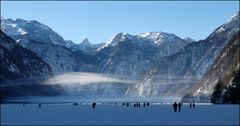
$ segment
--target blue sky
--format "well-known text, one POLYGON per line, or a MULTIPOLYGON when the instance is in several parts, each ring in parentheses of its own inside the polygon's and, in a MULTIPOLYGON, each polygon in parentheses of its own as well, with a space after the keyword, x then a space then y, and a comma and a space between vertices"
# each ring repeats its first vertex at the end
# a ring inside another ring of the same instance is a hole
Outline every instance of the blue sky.
POLYGON ((115 1, 107 2, 102 1, 98 2, 94 1, 90 2, 70 1, 72 2, 62 1, 46 1, 48 2, 41 1, 35 2, 31 1, 27 2, 21 1, 17 2, 11 1, 1 1, 1 16, 14 19, 19 18, 30 20, 36 20, 51 27, 55 31, 61 35, 64 39, 73 41, 76 43, 80 43, 84 38, 88 38, 93 43, 107 42, 114 35, 119 32, 123 32, 133 34, 144 32, 159 31, 174 33, 180 37, 184 36, 188 36, 196 40, 204 39, 216 28, 227 21, 233 14, 239 10, 238 1, 220 1, 216 2, 206 1, 179 1, 181 2, 173 1, 160 1, 150 2, 144 1, 140 2, 120 1, 115 1))

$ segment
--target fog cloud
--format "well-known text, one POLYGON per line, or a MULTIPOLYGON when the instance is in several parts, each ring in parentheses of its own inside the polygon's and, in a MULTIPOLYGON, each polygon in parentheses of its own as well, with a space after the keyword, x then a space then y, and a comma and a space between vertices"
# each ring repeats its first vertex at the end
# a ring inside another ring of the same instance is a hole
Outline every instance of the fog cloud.
POLYGON ((67 73, 56 75, 53 77, 48 79, 43 83, 46 84, 59 84, 64 85, 79 84, 84 85, 82 84, 99 83, 109 82, 116 83, 126 83, 131 84, 136 82, 132 81, 131 81, 118 78, 114 77, 112 77, 109 75, 97 73, 93 73, 79 72, 70 72, 72 73, 67 73))

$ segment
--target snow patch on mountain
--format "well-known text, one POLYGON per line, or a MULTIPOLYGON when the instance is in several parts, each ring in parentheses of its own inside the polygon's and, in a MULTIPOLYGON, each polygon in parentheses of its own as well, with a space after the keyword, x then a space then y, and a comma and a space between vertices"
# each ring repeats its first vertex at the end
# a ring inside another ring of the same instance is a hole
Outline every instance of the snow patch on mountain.
POLYGON ((240 11, 238 11, 232 16, 231 17, 227 22, 227 23, 234 20, 238 20, 239 19, 240 11))
POLYGON ((178 39, 181 39, 175 35, 171 33, 159 32, 147 32, 145 33, 140 33, 135 35, 136 37, 145 41, 149 41, 155 44, 159 45, 165 42, 174 42, 178 39))
POLYGON ((1 23, 1 29, 6 33, 11 36, 23 35, 27 34, 27 31, 19 26, 16 22, 11 19, 8 19, 4 20, 4 18, 2 18, 1 23))
POLYGON ((215 32, 220 33, 225 31, 226 30, 222 27, 221 27, 215 32))
POLYGON ((192 42, 197 42, 195 40, 189 37, 185 36, 180 39, 182 39, 186 41, 187 42, 191 43, 192 42))

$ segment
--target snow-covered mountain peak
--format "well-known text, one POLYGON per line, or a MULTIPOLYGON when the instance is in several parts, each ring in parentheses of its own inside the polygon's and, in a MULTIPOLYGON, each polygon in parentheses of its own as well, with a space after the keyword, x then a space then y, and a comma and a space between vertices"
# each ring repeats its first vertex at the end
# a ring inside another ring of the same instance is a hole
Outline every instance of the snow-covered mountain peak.
POLYGON ((164 43, 168 44, 169 45, 179 45, 177 44, 184 45, 185 45, 190 42, 183 40, 174 34, 170 33, 160 32, 150 32, 140 33, 133 35, 127 33, 123 33, 121 32, 117 34, 109 41, 103 46, 98 49, 98 51, 102 49, 103 48, 111 46, 116 46, 119 42, 132 41, 140 44, 146 42, 154 46, 159 46, 164 43))
POLYGON ((114 36, 104 45, 97 50, 101 50, 103 48, 110 46, 110 45, 113 46, 117 45, 118 43, 126 39, 132 39, 133 36, 127 33, 118 32, 120 33, 118 33, 114 36))
MULTIPOLYGON (((210 42, 213 40, 216 40, 218 38, 223 38, 221 37, 227 38, 231 38, 232 35, 238 32, 239 32, 239 15, 240 15, 239 11, 237 12, 225 23, 216 29, 207 39, 211 41, 210 42), (215 37, 218 36, 217 38, 215 37)), ((221 41, 221 39, 218 40, 221 41)))
POLYGON ((143 38, 145 38, 150 37, 155 38, 159 36, 161 36, 159 35, 163 32, 143 32, 145 33, 140 33, 135 35, 143 38))
POLYGON ((33 27, 33 25, 37 26, 46 30, 50 30, 52 29, 47 26, 35 20, 26 20, 18 18, 15 20, 14 20, 10 18, 6 19, 2 18, 1 21, 3 26, 6 25, 15 25, 16 28, 16 26, 21 27, 28 27, 28 25, 32 25, 33 27))
POLYGON ((149 41, 155 44, 159 45, 165 42, 174 42, 179 41, 182 39, 180 38, 174 34, 170 33, 160 32, 147 32, 145 33, 141 33, 134 35, 138 38, 145 41, 149 41))
POLYGON ((108 43, 113 43, 123 40, 125 34, 126 36, 126 33, 125 33, 120 32, 118 33, 113 37, 112 37, 108 43))
POLYGON ((189 37, 185 36, 180 39, 182 39, 190 43, 193 42, 195 42, 195 40, 189 37))
POLYGON ((9 18, 7 19, 1 18, 1 29, 6 33, 11 36, 11 35, 15 35, 15 36, 19 35, 23 35, 27 34, 27 32, 24 28, 20 28, 22 27, 15 21, 9 18))
POLYGON ((24 43, 24 45, 29 42, 28 41, 29 39, 34 40, 38 42, 44 43, 48 43, 55 44, 64 45, 66 44, 64 40, 59 34, 54 31, 49 27, 35 20, 27 20, 19 19, 14 20, 10 18, 7 19, 1 18, 1 28, 5 34, 6 33, 9 37, 10 36, 15 40, 21 42, 19 43, 24 43), (27 33, 27 37, 26 35, 27 33))
POLYGON ((124 37, 123 36, 127 33, 118 32, 120 33, 118 33, 112 37, 109 41, 102 46, 97 49, 97 51, 99 51, 106 47, 111 46, 111 45, 114 46, 120 41, 122 41, 124 37))

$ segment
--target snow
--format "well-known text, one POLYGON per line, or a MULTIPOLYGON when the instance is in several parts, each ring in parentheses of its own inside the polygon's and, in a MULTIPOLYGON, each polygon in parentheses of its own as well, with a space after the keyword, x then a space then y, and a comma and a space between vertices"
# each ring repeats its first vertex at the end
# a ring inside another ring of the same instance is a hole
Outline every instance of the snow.
POLYGON ((195 40, 189 37, 185 36, 180 39, 182 39, 190 43, 191 42, 195 42, 195 40))
POLYGON ((225 31, 226 30, 222 27, 221 27, 215 32, 220 33, 225 31))
POLYGON ((14 29, 17 25, 18 24, 10 24, 14 29))
POLYGON ((97 51, 99 51, 103 49, 104 48, 111 46, 116 46, 118 42, 122 41, 124 38, 127 38, 125 37, 123 37, 127 34, 125 33, 120 32, 118 33, 114 36, 106 43, 102 46, 97 49, 97 51))
POLYGON ((239 18, 239 16, 240 12, 238 11, 232 16, 231 17, 227 22, 227 23, 233 20, 237 20, 235 19, 239 18))
POLYGON ((24 35, 28 33, 16 23, 12 20, 10 19, 5 19, 7 20, 2 19, 1 21, 2 21, 1 25, 1 29, 7 34, 11 36, 11 35, 15 36, 16 35, 24 35))
POLYGON ((158 46, 160 46, 165 43, 172 46, 175 44, 176 44, 176 46, 180 43, 184 44, 185 43, 186 45, 187 41, 186 43, 185 40, 182 39, 175 35, 175 34, 163 32, 147 32, 145 33, 140 33, 135 35, 135 37, 136 37, 142 40, 143 41, 149 41, 149 42, 158 46))
MULTIPOLYGON (((64 45, 66 44, 62 37, 58 34, 52 30, 47 26, 38 22, 39 21, 31 20, 27 20, 19 19, 13 20, 10 18, 6 19, 2 19, 1 22, 1 28, 5 34, 6 33, 9 36, 13 38, 15 40, 25 38, 29 38, 27 39, 33 40, 44 43, 49 43, 59 45, 64 45), (27 34, 28 34, 28 36, 24 36, 27 34)), ((28 42, 24 42, 25 44, 28 42)))
POLYGON ((149 44, 155 44, 153 45, 158 46, 164 43, 172 43, 173 45, 176 44, 175 46, 180 43, 185 44, 183 40, 175 35, 171 33, 159 32, 150 32, 140 33, 133 35, 126 33, 119 32, 113 37, 104 45, 96 50, 99 51, 104 48, 111 46, 115 46, 120 42, 126 40, 131 40, 137 43, 145 44, 145 45, 147 44, 143 42, 149 42, 149 44))
POLYGON ((144 33, 136 34, 135 36, 144 40, 150 41, 151 42, 155 44, 158 44, 162 42, 162 38, 163 40, 166 35, 165 33, 161 32, 148 32, 144 33))
POLYGON ((16 41, 18 44, 21 40, 22 39, 17 39, 16 41))
POLYGON ((172 104, 165 104, 165 105, 154 103, 156 104, 150 104, 150 107, 146 107, 134 108, 132 104, 130 107, 124 106, 120 103, 108 103, 102 104, 97 102, 96 108, 92 109, 91 103, 85 103, 73 105, 73 103, 64 103, 46 104, 48 103, 42 104, 40 108, 38 104, 1 104, 1 124, 4 125, 70 125, 134 125, 239 125, 239 105, 198 105, 194 108, 190 108, 188 104, 182 105, 181 112, 173 112, 172 104))
POLYGON ((24 35, 28 33, 21 28, 19 30, 18 28, 18 33, 19 31, 21 35, 24 35))
POLYGON ((147 32, 145 33, 136 34, 139 35, 139 36, 144 38, 149 36, 151 33, 149 32, 147 32))

